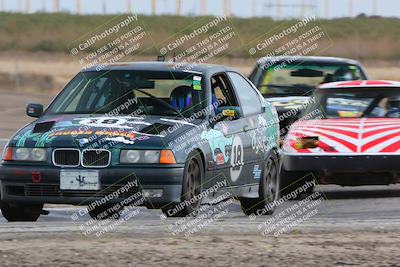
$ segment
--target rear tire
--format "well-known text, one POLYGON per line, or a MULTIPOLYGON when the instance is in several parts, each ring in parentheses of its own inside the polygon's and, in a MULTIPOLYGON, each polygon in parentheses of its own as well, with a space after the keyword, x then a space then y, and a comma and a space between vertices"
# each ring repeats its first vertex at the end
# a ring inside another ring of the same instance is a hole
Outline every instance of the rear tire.
POLYGON ((13 204, 2 202, 0 202, 1 212, 2 210, 2 215, 6 218, 8 222, 18 222, 16 221, 35 222, 39 218, 42 212, 43 206, 43 204, 31 205, 23 205, 13 204))
POLYGON ((168 217, 184 217, 191 214, 196 211, 199 207, 201 203, 201 199, 197 201, 190 205, 183 205, 183 208, 179 205, 185 201, 189 201, 192 200, 202 192, 202 184, 204 173, 204 168, 203 164, 202 159, 197 151, 190 154, 189 155, 185 165, 183 181, 181 198, 181 202, 177 204, 173 204, 166 207, 161 210, 168 217))
POLYGON ((260 180, 259 193, 259 198, 240 198, 241 208, 242 210, 247 216, 252 215, 271 215, 275 210, 275 206, 269 207, 270 204, 277 200, 278 196, 278 159, 274 154, 269 156, 264 164, 263 174, 260 180))

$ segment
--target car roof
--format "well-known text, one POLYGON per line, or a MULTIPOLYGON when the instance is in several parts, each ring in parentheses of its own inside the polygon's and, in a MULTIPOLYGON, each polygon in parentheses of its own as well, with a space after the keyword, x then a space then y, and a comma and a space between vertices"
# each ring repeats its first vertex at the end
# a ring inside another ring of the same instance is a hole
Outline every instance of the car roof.
MULTIPOLYGON (((101 70, 126 70, 149 71, 161 71, 184 72, 202 73, 213 72, 234 71, 236 70, 221 65, 211 64, 201 64, 174 62, 152 61, 143 61, 141 62, 123 62, 105 65, 105 67, 101 66, 101 70)), ((93 66, 83 71, 95 71, 99 69, 98 66, 93 66)))
POLYGON ((332 89, 351 88, 388 88, 395 87, 400 88, 400 83, 399 81, 377 80, 359 80, 355 81, 344 81, 328 83, 323 84, 318 87, 318 89, 332 89))
POLYGON ((359 65, 361 64, 357 61, 352 59, 335 57, 313 56, 278 56, 274 57, 266 57, 260 58, 257 63, 261 66, 266 64, 269 62, 274 62, 278 63, 280 62, 289 61, 293 63, 303 63, 301 62, 310 63, 321 63, 340 64, 344 64, 359 65))

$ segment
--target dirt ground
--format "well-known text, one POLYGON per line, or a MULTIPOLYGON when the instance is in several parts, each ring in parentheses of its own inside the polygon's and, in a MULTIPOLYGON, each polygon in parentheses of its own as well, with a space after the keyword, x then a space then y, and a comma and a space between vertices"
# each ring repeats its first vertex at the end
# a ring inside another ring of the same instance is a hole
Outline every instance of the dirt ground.
POLYGON ((400 266, 398 242, 400 238, 400 232, 391 233, 383 232, 314 232, 299 232, 285 235, 278 238, 247 234, 232 236, 227 235, 209 236, 196 236, 189 239, 165 237, 151 235, 123 234, 113 234, 97 239, 89 239, 76 234, 37 234, 18 236, 12 234, 0 237, 0 266, 155 266, 293 266, 381 266, 400 266))

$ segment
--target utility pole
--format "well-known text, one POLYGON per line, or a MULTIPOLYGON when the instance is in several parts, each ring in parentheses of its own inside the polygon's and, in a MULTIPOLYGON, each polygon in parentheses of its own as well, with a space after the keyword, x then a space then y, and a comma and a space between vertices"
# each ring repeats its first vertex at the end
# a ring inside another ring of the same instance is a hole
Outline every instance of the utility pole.
POLYGON ((130 13, 132 13, 132 1, 131 0, 127 0, 127 11, 128 15, 130 13))
POLYGON ((202 16, 206 15, 207 5, 206 0, 200 0, 200 15, 202 16))
POLYGON ((348 0, 349 2, 349 16, 352 17, 353 17, 353 0, 348 0))
POLYGON ((0 12, 3 12, 4 10, 4 0, 0 0, 0 12))
POLYGON ((47 10, 46 4, 46 0, 42 0, 42 10, 45 14, 47 10))
POLYGON ((256 0, 253 0, 252 3, 252 17, 256 17, 257 15, 257 4, 256 0))
POLYGON ((229 0, 224 0, 224 14, 229 17, 230 15, 231 17, 231 1, 229 0))
POLYGON ((102 3, 102 7, 103 15, 106 15, 107 13, 107 9, 106 0, 103 0, 102 3))
POLYGON ((76 11, 79 16, 81 13, 81 4, 80 0, 76 0, 76 11))
POLYGON ((330 4, 329 0, 325 0, 325 6, 324 4, 325 8, 325 19, 328 19, 330 15, 330 4))
POLYGON ((152 0, 151 5, 152 11, 152 15, 156 15, 157 9, 156 11, 157 7, 157 1, 156 0, 152 0))
POLYGON ((301 4, 299 5, 301 5, 300 10, 300 17, 304 17, 305 15, 305 0, 301 0, 301 4))
POLYGON ((181 0, 176 0, 176 14, 177 16, 181 16, 181 7, 182 9, 181 4, 181 0))
POLYGON ((21 12, 22 14, 22 0, 18 0, 17 7, 17 12, 21 12))
POLYGON ((277 18, 280 19, 281 17, 282 12, 280 11, 282 11, 281 8, 281 0, 277 0, 277 6, 276 4, 277 10, 277 18))
POLYGON ((377 0, 372 0, 373 9, 372 7, 373 11, 373 15, 376 15, 374 16, 378 15, 378 5, 377 0))
POLYGON ((60 4, 59 0, 53 0, 53 11, 56 13, 60 11, 60 4))
POLYGON ((31 5, 30 0, 25 0, 25 13, 29 14, 31 11, 31 5))

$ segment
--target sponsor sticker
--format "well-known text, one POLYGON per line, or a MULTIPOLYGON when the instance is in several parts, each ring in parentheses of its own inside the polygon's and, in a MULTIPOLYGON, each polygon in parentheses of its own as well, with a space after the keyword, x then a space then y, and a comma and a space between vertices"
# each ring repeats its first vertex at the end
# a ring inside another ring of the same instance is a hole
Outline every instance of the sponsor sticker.
POLYGON ((259 165, 254 165, 253 171, 254 177, 254 179, 260 179, 261 177, 262 170, 261 170, 259 165))

